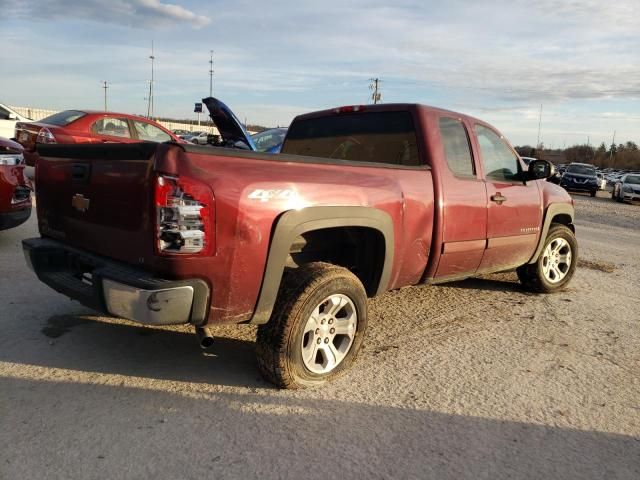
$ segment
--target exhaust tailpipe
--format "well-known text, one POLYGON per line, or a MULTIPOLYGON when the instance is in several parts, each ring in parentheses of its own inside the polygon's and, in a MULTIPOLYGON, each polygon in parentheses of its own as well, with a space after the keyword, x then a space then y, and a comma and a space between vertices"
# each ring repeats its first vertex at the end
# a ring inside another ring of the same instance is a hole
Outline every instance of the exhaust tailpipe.
POLYGON ((198 339, 198 343, 202 349, 207 349, 211 347, 214 342, 214 338, 211 331, 210 327, 196 327, 196 335, 198 339))

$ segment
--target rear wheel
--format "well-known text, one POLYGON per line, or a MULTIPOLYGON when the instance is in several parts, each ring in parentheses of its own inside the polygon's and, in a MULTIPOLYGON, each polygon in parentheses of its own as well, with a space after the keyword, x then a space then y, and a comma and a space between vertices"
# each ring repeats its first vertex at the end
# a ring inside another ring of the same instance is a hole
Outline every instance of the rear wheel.
POLYGON ((329 264, 316 262, 289 271, 285 276, 272 317, 268 323, 259 327, 256 345, 256 350, 260 371, 265 378, 280 388, 300 388, 320 385, 340 375, 354 362, 363 340, 367 324, 367 299, 365 290, 359 279, 347 269, 329 264))
POLYGON ((596 197, 597 191, 598 190, 593 190, 590 192, 590 196, 592 197, 596 197))
POLYGON ((523 265, 516 270, 522 284, 529 290, 544 293, 550 293, 560 290, 566 286, 574 274, 578 258, 578 250, 576 238, 571 229, 562 224, 552 224, 544 244, 543 250, 535 263, 523 265))

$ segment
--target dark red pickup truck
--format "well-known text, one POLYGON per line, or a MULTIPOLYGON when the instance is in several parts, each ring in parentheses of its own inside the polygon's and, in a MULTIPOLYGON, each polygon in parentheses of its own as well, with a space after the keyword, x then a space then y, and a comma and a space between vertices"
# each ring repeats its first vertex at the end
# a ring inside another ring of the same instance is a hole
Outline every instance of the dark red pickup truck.
POLYGON ((237 149, 169 143, 128 145, 42 146, 36 175, 38 220, 41 237, 23 241, 26 259, 41 280, 58 291, 95 309, 147 324, 194 324, 203 344, 210 342, 210 326, 233 323, 259 324, 256 349, 262 375, 280 387, 290 388, 320 384, 343 371, 353 362, 362 343, 367 323, 367 298, 408 285, 442 283, 485 273, 516 269, 525 288, 548 293, 564 287, 571 278, 577 263, 573 202, 563 189, 543 180, 554 172, 548 161, 535 161, 527 168, 503 136, 487 123, 458 113, 412 104, 340 108, 298 116, 290 127, 280 155, 260 154, 237 149))

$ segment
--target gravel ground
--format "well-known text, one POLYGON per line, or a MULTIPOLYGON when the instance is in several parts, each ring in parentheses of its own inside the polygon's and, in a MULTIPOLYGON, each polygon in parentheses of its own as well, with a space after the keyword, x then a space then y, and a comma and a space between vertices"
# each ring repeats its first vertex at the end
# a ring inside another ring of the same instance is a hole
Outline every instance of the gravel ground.
POLYGON ((46 479, 357 478, 427 478, 450 479, 563 478, 586 479, 640 478, 640 281, 640 206, 618 204, 604 198, 575 197, 578 235, 582 261, 569 290, 555 295, 532 295, 520 289, 514 274, 495 275, 437 287, 415 287, 387 293, 371 302, 370 332, 358 362, 346 376, 322 389, 292 392, 275 390, 259 378, 253 354, 253 327, 222 328, 212 353, 201 353, 189 328, 148 328, 98 315, 46 288, 25 267, 19 240, 36 235, 34 218, 20 228, 0 233, 0 291, 3 299, 0 334, 0 479, 46 479))

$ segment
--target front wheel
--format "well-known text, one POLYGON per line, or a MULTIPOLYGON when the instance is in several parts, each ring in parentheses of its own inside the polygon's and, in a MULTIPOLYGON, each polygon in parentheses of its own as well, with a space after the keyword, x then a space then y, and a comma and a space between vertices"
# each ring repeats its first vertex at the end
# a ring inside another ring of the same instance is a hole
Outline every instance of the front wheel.
POLYGON ((517 269, 518 277, 525 288, 539 293, 552 293, 560 290, 568 284, 574 274, 578 259, 578 248, 576 239, 573 231, 564 225, 558 224, 551 224, 542 252, 535 263, 523 265, 517 269))
POLYGON ((259 368, 264 378, 281 388, 294 388, 318 386, 340 375, 353 363, 362 344, 367 324, 367 298, 365 290, 359 279, 347 269, 326 263, 315 262, 289 271, 284 278, 272 316, 268 323, 259 327, 257 336, 256 349, 259 368))
POLYGON ((622 193, 621 189, 619 189, 616 194, 615 199, 617 202, 621 203, 623 202, 622 193))

